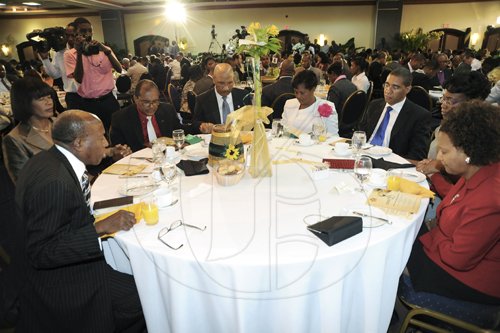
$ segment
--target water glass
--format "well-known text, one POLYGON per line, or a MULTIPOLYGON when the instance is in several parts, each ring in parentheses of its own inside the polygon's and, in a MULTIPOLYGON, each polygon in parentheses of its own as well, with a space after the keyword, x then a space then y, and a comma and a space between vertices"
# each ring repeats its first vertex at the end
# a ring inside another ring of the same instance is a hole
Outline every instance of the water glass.
POLYGON ((155 196, 150 196, 143 198, 141 201, 141 209, 142 215, 144 220, 147 225, 154 225, 158 223, 159 221, 159 215, 157 201, 155 196))
POLYGON ((369 178, 371 173, 372 167, 372 161, 369 157, 363 156, 365 157, 360 157, 355 160, 354 171, 354 172, 360 183, 360 188, 357 190, 363 192, 363 185, 369 178))
POLYGON ((177 169, 176 165, 172 163, 166 162, 166 163, 162 165, 160 171, 162 175, 162 179, 166 181, 169 186, 177 176, 177 169))
POLYGON ((352 140, 352 149, 355 156, 358 156, 362 148, 366 143, 367 139, 366 138, 366 133, 363 131, 356 131, 353 133, 352 140))
POLYGON ((281 122, 281 119, 274 119, 272 123, 272 135, 275 139, 276 138, 283 136, 283 126, 281 122))
POLYGON ((166 145, 163 143, 156 140, 156 141, 153 142, 152 149, 153 157, 153 161, 156 165, 162 165, 165 159, 165 155, 166 145))
POLYGON ((316 119, 318 120, 315 120, 312 126, 312 130, 314 139, 319 141, 320 142, 324 142, 326 139, 326 127, 324 123, 321 119, 316 119))
POLYGON ((184 130, 180 129, 179 129, 172 131, 172 136, 175 143, 179 151, 181 150, 183 145, 185 141, 185 135, 184 130))

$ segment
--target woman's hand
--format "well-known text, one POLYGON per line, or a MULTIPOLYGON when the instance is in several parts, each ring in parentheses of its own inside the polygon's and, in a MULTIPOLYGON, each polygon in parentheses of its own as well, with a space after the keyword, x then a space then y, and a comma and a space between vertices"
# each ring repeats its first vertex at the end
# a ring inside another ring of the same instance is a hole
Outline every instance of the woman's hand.
POLYGON ((429 159, 425 159, 419 162, 418 162, 416 166, 416 170, 425 174, 426 175, 430 175, 441 171, 442 166, 440 162, 436 160, 429 159))

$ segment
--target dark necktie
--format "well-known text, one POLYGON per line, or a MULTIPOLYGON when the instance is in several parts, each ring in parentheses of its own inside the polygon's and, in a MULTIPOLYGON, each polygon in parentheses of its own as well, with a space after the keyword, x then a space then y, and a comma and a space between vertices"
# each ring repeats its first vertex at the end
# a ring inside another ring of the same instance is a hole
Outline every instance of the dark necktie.
POLYGON ((376 145, 382 146, 384 141, 385 134, 389 121, 390 117, 390 113, 393 109, 392 107, 388 106, 384 117, 379 127, 372 140, 371 139, 371 144, 376 145))
POLYGON ((83 192, 84 199, 89 210, 90 213, 90 194, 91 194, 90 190, 90 186, 89 175, 87 171, 85 171, 81 179, 82 192, 83 192))
POLYGON ((3 84, 6 88, 6 89, 10 91, 11 88, 7 83, 4 78, 1 78, 2 85, 3 84))
POLYGON ((226 119, 230 112, 229 104, 228 104, 227 100, 227 96, 222 96, 223 101, 222 106, 222 114, 223 120, 222 118, 222 123, 225 123, 226 119))

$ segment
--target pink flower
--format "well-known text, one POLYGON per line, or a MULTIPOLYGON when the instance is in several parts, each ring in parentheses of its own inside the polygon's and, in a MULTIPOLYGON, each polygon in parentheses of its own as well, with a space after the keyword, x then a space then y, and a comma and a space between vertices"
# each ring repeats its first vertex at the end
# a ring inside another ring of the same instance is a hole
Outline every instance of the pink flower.
POLYGON ((318 111, 321 117, 323 117, 327 118, 332 115, 333 112, 333 108, 329 105, 330 104, 324 103, 320 105, 319 104, 318 111))

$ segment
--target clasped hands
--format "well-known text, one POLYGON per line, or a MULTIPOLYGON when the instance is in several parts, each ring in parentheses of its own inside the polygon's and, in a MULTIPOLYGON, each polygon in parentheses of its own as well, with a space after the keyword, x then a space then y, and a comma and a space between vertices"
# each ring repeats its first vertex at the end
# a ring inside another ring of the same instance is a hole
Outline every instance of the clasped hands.
POLYGON ((427 176, 440 172, 442 168, 442 164, 437 160, 429 159, 425 159, 419 162, 418 162, 416 166, 416 170, 423 173, 427 176))

